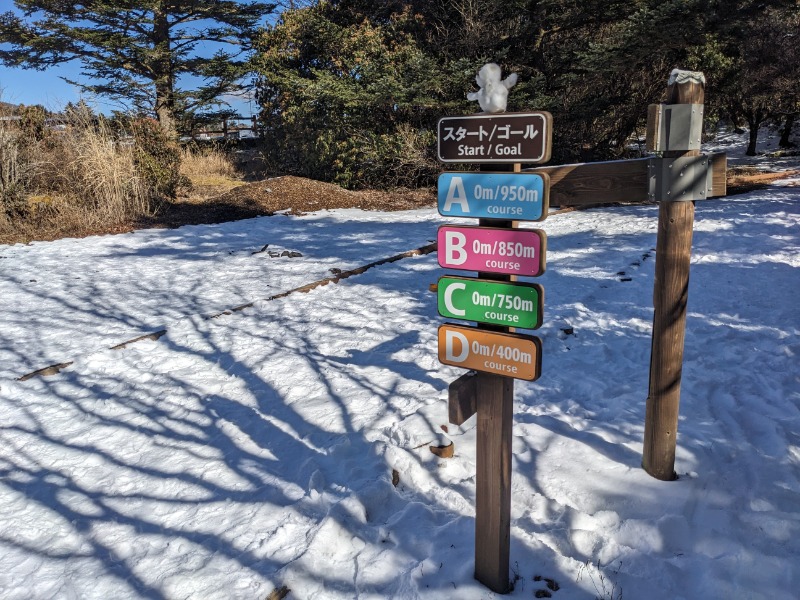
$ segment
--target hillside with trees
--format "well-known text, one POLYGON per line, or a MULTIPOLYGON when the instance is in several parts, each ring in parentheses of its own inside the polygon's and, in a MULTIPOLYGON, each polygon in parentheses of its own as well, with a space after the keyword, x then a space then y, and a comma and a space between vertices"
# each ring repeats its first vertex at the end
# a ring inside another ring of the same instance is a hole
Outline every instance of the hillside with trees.
MULTIPOLYGON (((332 0, 288 11, 256 41, 257 90, 264 122, 274 137, 273 158, 292 171, 312 177, 330 175, 344 185, 407 184, 428 184, 437 170, 431 156, 434 125, 439 116, 480 110, 465 97, 474 87, 473 75, 484 62, 495 61, 521 78, 510 97, 509 110, 548 110, 555 116, 554 162, 625 157, 631 137, 643 134, 647 105, 661 99, 666 75, 677 66, 706 74, 709 126, 721 119, 748 126, 755 136, 760 125, 771 119, 785 126, 785 145, 798 109, 800 11, 793 0, 714 2, 708 0, 613 2, 461 0, 446 2, 332 0)), ((755 153, 755 137, 748 153, 755 153)))

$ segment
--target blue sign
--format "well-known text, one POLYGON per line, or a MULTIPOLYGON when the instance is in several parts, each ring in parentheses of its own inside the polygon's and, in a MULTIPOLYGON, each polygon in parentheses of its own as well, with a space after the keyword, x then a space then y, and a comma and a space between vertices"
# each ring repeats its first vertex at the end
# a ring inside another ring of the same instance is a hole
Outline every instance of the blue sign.
POLYGON ((549 204, 549 177, 543 173, 501 173, 479 172, 445 172, 438 177, 438 209, 440 214, 445 216, 530 221, 541 221, 546 218, 549 204))

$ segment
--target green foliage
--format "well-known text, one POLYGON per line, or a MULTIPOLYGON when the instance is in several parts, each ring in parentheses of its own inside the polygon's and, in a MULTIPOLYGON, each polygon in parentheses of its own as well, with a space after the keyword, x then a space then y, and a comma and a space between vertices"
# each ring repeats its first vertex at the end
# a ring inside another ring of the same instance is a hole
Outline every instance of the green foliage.
POLYGON ((166 134, 162 127, 153 119, 139 118, 130 120, 126 125, 126 129, 133 138, 133 159, 138 173, 145 183, 147 189, 152 190, 157 199, 175 199, 179 188, 189 185, 188 181, 179 173, 181 157, 180 148, 176 141, 166 134))
MULTIPOLYGON (((757 130, 756 117, 796 114, 798 73, 796 0, 545 0, 455 0, 444 2, 421 0, 333 0, 289 13, 259 40, 257 61, 262 118, 271 140, 275 140, 273 161, 294 172, 356 186, 378 181, 390 186, 395 180, 391 165, 402 164, 405 156, 431 156, 431 146, 412 148, 393 139, 404 125, 416 133, 415 144, 432 144, 435 120, 442 115, 476 112, 478 107, 464 100, 479 67, 488 60, 500 63, 505 72, 518 72, 520 79, 509 98, 509 111, 548 110, 554 115, 553 162, 626 157, 631 136, 643 134, 647 105, 663 99, 669 74, 674 67, 702 71, 707 75, 708 121, 728 116, 745 119, 757 130)), ((431 181, 425 174, 418 181, 431 181)))
POLYGON ((430 182, 438 168, 424 150, 430 146, 436 119, 448 110, 449 90, 439 76, 435 60, 423 52, 405 30, 414 17, 408 13, 394 14, 384 23, 372 23, 367 19, 350 24, 341 24, 334 21, 331 7, 324 3, 313 7, 285 12, 280 23, 266 32, 257 42, 258 54, 255 63, 259 71, 258 98, 263 107, 262 120, 274 145, 272 159, 291 172, 314 178, 332 180, 350 187, 376 186, 387 187, 430 182), (401 164, 415 164, 413 178, 397 169, 401 164))
POLYGON ((34 106, 23 106, 20 111, 20 122, 21 138, 30 142, 35 142, 43 140, 50 135, 50 131, 46 126, 47 113, 43 107, 36 105, 34 106))
MULTIPOLYGON (((643 133, 647 104, 662 100, 669 71, 677 67, 704 71, 708 82, 706 119, 746 121, 754 133, 768 118, 790 123, 800 112, 797 30, 800 26, 796 0, 450 0, 441 3, 427 0, 321 0, 285 10, 280 21, 257 34, 257 22, 275 6, 261 2, 228 0, 210 2, 176 1, 66 3, 59 0, 15 0, 18 11, 0 15, 0 61, 39 69, 78 57, 93 84, 81 86, 94 92, 125 99, 143 114, 155 114, 166 132, 222 118, 220 95, 235 90, 245 70, 254 67, 262 125, 269 141, 268 158, 280 170, 357 187, 431 184, 440 169, 434 158, 435 126, 441 116, 477 112, 478 106, 465 100, 480 66, 492 60, 520 77, 509 98, 509 111, 548 110, 554 115, 553 162, 625 157, 631 136, 643 133), (199 58, 197 44, 206 39, 240 49, 199 58), (207 84, 196 90, 178 91, 174 82, 182 73, 202 77, 207 84), (252 61, 245 60, 252 41, 257 52, 252 61)), ((176 193, 177 152, 171 143, 163 145, 148 133, 142 135, 148 149, 137 159, 165 197, 176 193)), ((29 113, 32 140, 45 141, 46 127, 36 130, 37 114, 29 113)))
POLYGON ((746 123, 750 130, 750 142, 746 154, 755 154, 758 128, 769 120, 781 122, 800 114, 800 46, 797 39, 800 28, 800 13, 795 2, 776 2, 759 5, 752 2, 735 2, 739 7, 738 17, 718 24, 714 33, 706 37, 706 43, 696 49, 696 63, 702 65, 708 75, 707 97, 708 113, 715 117, 727 117, 736 124, 746 123))

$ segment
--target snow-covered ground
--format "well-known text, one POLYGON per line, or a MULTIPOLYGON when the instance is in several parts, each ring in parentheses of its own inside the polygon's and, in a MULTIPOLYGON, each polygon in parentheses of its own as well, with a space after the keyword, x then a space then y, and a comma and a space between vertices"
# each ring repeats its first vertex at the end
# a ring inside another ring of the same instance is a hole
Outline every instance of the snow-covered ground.
MULTIPOLYGON (((475 464, 475 419, 448 431, 457 451, 452 459, 436 458, 427 447, 444 436, 447 385, 462 372, 439 364, 436 355, 437 302, 428 288, 442 273, 434 254, 403 259, 342 281, 275 300, 260 300, 331 274, 430 243, 442 219, 431 210, 376 214, 352 210, 118 235, 0 247, 0 593, 3 599, 88 598, 258 599, 284 584, 296 599, 439 598, 475 599, 500 597, 473 580, 475 464), (18 381, 18 377, 42 366, 75 361, 58 375, 18 381), (164 327, 166 335, 109 351, 117 343, 164 327), (253 308, 211 319, 206 316, 252 300, 253 308), (272 257, 260 249, 300 251, 301 257, 272 257)), ((654 207, 615 208, 558 214, 542 224, 549 237, 545 289, 543 376, 536 382, 515 384, 511 567, 518 579, 510 598, 530 598, 553 579, 556 599, 794 599, 800 588, 800 312, 800 181, 794 179, 758 192, 697 203, 675 482, 656 481, 640 468, 650 343, 656 215, 654 207)))

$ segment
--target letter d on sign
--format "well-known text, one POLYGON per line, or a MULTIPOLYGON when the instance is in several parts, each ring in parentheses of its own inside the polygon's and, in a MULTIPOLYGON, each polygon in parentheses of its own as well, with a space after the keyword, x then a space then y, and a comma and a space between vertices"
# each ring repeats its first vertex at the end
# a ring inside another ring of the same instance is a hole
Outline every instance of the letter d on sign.
POLYGON ((454 231, 445 231, 445 251, 447 263, 453 265, 460 265, 467 261, 467 254, 464 248, 466 244, 466 236, 462 233, 454 231))
POLYGON ((469 342, 465 336, 458 332, 450 330, 445 330, 445 341, 446 359, 455 362, 462 362, 469 356, 469 342), (454 340, 458 339, 461 345, 461 351, 457 356, 454 351, 454 340))

